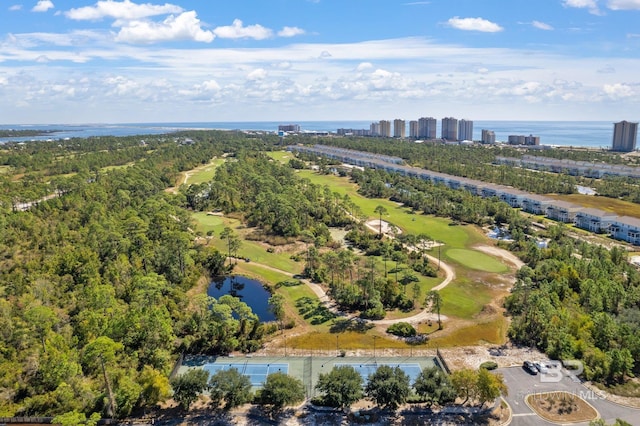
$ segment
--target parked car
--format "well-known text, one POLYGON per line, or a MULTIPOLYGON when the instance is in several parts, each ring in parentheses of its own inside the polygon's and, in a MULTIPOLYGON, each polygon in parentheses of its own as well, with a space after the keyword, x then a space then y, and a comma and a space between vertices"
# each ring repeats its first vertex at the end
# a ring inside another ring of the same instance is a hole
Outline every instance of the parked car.
POLYGON ((549 371, 547 366, 541 361, 534 363, 535 368, 542 374, 547 374, 549 371))
POLYGON ((532 375, 537 375, 538 373, 538 371, 535 366, 531 361, 524 361, 523 365, 523 369, 528 373, 532 375))

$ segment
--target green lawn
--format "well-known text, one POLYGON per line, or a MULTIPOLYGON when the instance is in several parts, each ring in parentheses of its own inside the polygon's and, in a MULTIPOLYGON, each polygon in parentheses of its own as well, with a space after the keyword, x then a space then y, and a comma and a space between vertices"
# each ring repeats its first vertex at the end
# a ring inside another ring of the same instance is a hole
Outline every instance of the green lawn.
POLYGON ((343 195, 348 194, 352 201, 361 208, 362 212, 372 219, 376 219, 380 216, 373 212, 378 205, 384 206, 388 213, 382 219, 399 227, 403 232, 417 235, 426 234, 432 239, 446 243, 442 248, 443 253, 451 247, 462 248, 483 241, 483 236, 475 229, 469 226, 459 225, 452 225, 450 220, 421 214, 414 214, 411 210, 385 199, 370 199, 358 194, 356 185, 347 179, 332 175, 324 175, 308 170, 299 171, 299 176, 309 178, 314 184, 328 185, 332 191, 337 192, 343 195))
POLYGON ((465 249, 451 249, 446 251, 446 256, 455 261, 472 269, 487 272, 502 273, 508 271, 508 268, 498 260, 484 253, 478 251, 465 249))
POLYGON ((285 151, 268 151, 270 152, 266 152, 266 155, 284 164, 284 163, 288 163, 289 159, 293 158, 293 157, 292 153, 285 151))
POLYGON ((215 174, 215 171, 218 166, 224 163, 225 159, 220 158, 218 159, 214 159, 206 165, 193 170, 189 175, 187 180, 185 183, 189 185, 192 184, 197 184, 207 182, 212 180, 215 174))
POLYGON ((441 312, 443 314, 468 319, 472 318, 482 310, 483 306, 491 301, 492 297, 487 288, 481 283, 475 283, 465 279, 457 279, 439 292, 443 301, 441 312))

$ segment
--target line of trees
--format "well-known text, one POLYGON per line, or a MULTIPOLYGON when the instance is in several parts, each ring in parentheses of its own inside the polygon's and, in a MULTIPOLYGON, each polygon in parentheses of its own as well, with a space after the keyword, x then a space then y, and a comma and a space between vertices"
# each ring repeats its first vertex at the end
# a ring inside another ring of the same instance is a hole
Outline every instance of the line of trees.
POLYGON ((453 372, 450 376, 437 367, 428 367, 422 370, 412 384, 408 375, 398 366, 381 365, 367 378, 366 385, 360 374, 350 365, 334 366, 331 372, 320 374, 316 387, 321 394, 314 402, 331 407, 345 408, 365 397, 384 409, 395 410, 400 406, 408 402, 426 403, 429 407, 450 405, 457 400, 463 405, 469 403, 482 406, 508 391, 500 374, 494 374, 483 368, 476 370, 465 369, 453 372))

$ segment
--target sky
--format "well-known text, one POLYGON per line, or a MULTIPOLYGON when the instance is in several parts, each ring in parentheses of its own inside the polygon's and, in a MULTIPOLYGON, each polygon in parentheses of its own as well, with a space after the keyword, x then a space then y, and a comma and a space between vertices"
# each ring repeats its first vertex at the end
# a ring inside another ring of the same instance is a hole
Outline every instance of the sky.
POLYGON ((247 121, 386 120, 450 116, 475 120, 558 120, 639 121, 640 108, 640 0, 229 0, 149 2, 124 1, 0 0, 0 124, 194 122, 247 121))

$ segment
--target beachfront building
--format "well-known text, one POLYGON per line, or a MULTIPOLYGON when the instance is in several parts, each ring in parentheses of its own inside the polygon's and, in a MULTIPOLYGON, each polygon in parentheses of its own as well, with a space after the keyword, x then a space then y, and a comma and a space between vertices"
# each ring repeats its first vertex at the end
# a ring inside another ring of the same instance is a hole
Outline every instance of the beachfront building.
POLYGON ((370 124, 370 135, 375 137, 380 136, 380 123, 378 122, 374 122, 370 124))
POLYGON ((409 137, 413 139, 417 139, 420 137, 418 136, 419 130, 418 121, 416 120, 411 120, 409 123, 409 137))
POLYGON ((540 136, 534 136, 530 134, 529 136, 521 135, 508 135, 508 143, 512 145, 519 145, 536 146, 540 145, 540 136))
POLYGON ((299 125, 295 124, 289 124, 285 125, 279 125, 278 127, 278 131, 280 132, 295 133, 299 133, 301 129, 299 125))
POLYGON ((433 140, 437 138, 436 133, 437 120, 432 117, 423 117, 418 119, 418 137, 425 139, 433 140))
POLYGON ((441 138, 445 140, 454 141, 458 141, 458 119, 451 117, 446 117, 442 119, 441 138))
POLYGON ((613 151, 626 152, 630 152, 636 150, 636 144, 638 123, 623 121, 622 122, 614 123, 614 130, 612 148, 613 151))
POLYGON ((461 119, 458 124, 458 140, 463 141, 467 140, 469 141, 473 141, 473 121, 464 119, 461 119))
POLYGON ((406 124, 405 120, 399 119, 395 119, 393 123, 394 128, 393 133, 394 138, 405 138, 406 134, 406 124))
POLYGON ((387 138, 391 137, 391 122, 387 120, 381 120, 379 123, 380 130, 379 134, 381 137, 385 137, 387 138))
POLYGON ((490 130, 484 129, 482 129, 481 136, 481 142, 485 144, 495 144, 496 140, 495 136, 495 132, 490 130))

